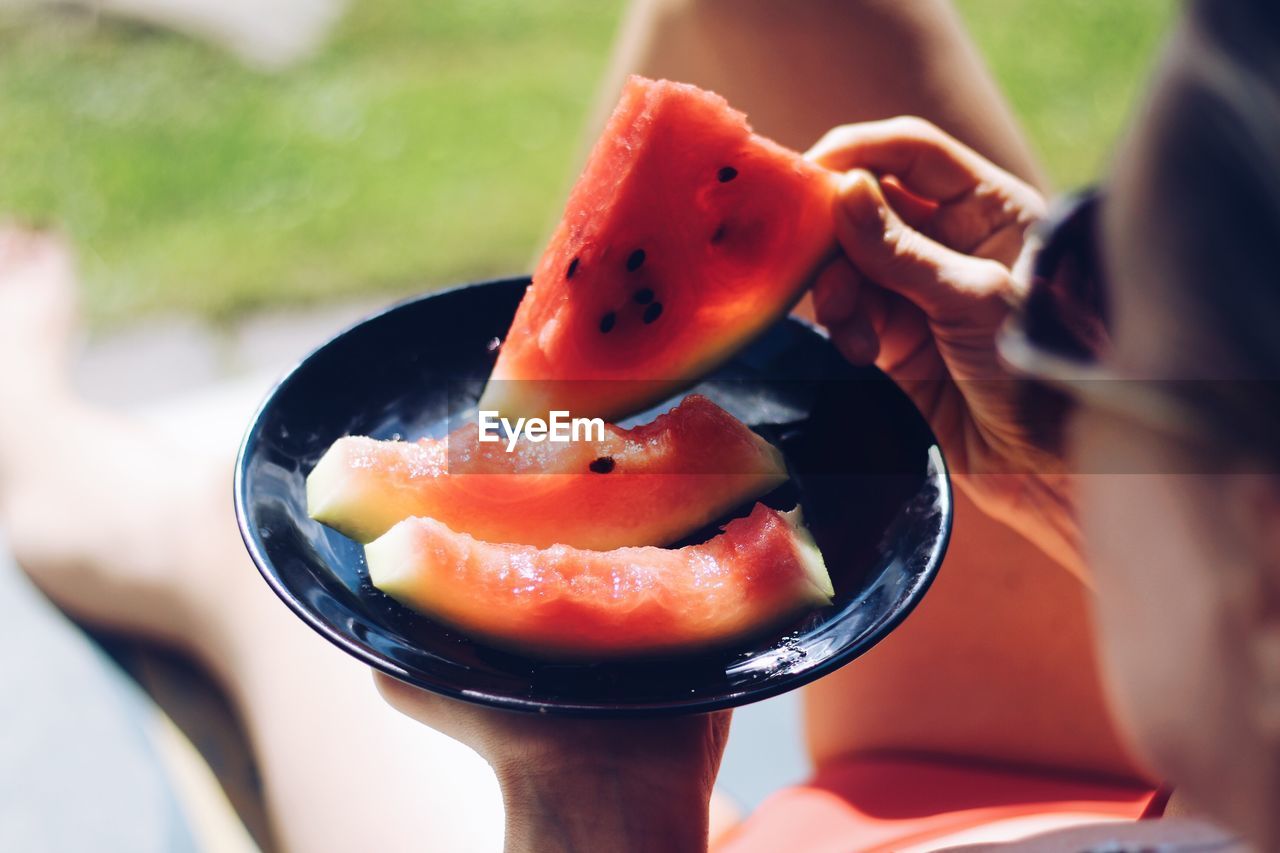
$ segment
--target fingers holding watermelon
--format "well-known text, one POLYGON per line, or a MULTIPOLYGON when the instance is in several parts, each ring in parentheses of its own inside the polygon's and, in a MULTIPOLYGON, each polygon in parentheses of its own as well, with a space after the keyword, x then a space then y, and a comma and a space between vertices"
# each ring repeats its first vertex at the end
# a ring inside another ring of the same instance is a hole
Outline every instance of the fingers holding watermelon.
POLYGON ((910 115, 885 120, 843 125, 830 130, 806 153, 806 157, 824 167, 838 171, 862 168, 895 176, 917 195, 942 202, 959 198, 970 192, 983 178, 992 176, 995 167, 975 152, 953 139, 927 120, 910 115))
POLYGON ((1014 293, 1009 268, 998 261, 964 253, 938 241, 907 223, 889 203, 878 181, 867 171, 853 170, 843 177, 835 202, 836 235, 847 257, 866 278, 883 288, 906 297, 937 322, 970 326, 978 324, 995 328, 1008 311, 1007 299, 1014 293))
POLYGON ((1031 426, 1022 422, 1018 386, 997 357, 995 338, 1020 293, 1011 268, 1020 254, 1029 228, 1044 215, 1044 201, 1033 189, 930 124, 915 118, 837 127, 809 151, 808 158, 828 168, 844 170, 834 201, 833 221, 844 258, 823 271, 814 285, 818 316, 844 356, 857 364, 872 358, 911 397, 939 436, 959 481, 979 504, 1041 541, 1055 542, 1065 502, 1039 473, 1053 469, 1031 426), (1026 494, 1045 495, 1036 507, 1027 505, 1026 494))
POLYGON ((901 118, 841 126, 831 131, 805 155, 812 161, 834 171, 865 170, 886 181, 889 199, 898 213, 922 233, 959 252, 1012 265, 1021 248, 1026 229, 1045 214, 1045 199, 1033 188, 925 120, 913 117, 901 118))
POLYGON ((826 322, 835 342, 852 361, 863 363, 872 345, 864 339, 868 327, 876 333, 876 364, 898 379, 954 378, 968 381, 1005 376, 995 357, 994 336, 1017 292, 1010 269, 1021 250, 1027 229, 1043 215, 1044 201, 1030 186, 1004 171, 926 121, 909 117, 837 127, 806 153, 809 160, 834 170, 847 170, 839 184, 834 204, 835 235, 855 272, 823 275, 814 296, 828 305, 826 322), (848 311, 847 301, 829 294, 828 290, 857 290, 860 311, 848 311))

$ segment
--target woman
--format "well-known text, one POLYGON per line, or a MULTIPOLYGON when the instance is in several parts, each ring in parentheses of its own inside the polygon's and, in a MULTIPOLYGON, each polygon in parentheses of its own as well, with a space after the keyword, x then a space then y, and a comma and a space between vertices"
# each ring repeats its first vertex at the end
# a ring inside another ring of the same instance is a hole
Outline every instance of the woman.
MULTIPOLYGON (((74 324, 74 278, 67 249, 58 239, 0 227, 0 524, 20 564, 47 595, 80 622, 148 637, 187 652, 214 673, 242 720, 259 769, 273 843, 289 850, 493 850, 501 844, 502 805, 490 769, 467 748, 396 713, 378 698, 363 666, 322 641, 276 600, 249 563, 231 516, 227 488, 230 457, 247 411, 227 412, 227 395, 168 406, 159 422, 108 413, 78 398, 67 375, 69 331, 74 324), (208 421, 235 423, 223 437, 208 421)), ((853 750, 878 750, 908 743, 939 753, 1132 777, 1135 771, 1116 743, 1100 700, 1075 585, 1029 545, 960 498, 948 568, 910 621, 862 660, 810 690, 808 732, 818 763, 853 750), (929 677, 903 679, 904 661, 925 656, 929 677), (987 617, 980 627, 972 623, 976 598, 987 617)), ((948 0, 901 3, 794 0, 780 23, 776 0, 635 0, 624 26, 613 88, 627 69, 715 87, 748 111, 759 130, 795 146, 806 144, 838 118, 870 119, 907 112, 925 115, 1014 172, 1033 180, 1036 167, 948 0)), ((2 717, 24 758, 0 766, 13 794, 0 805, 0 826, 31 831, 13 844, 26 850, 48 845, 53 826, 91 838, 78 844, 99 849, 179 849, 171 842, 148 848, 135 841, 150 786, 116 784, 122 765, 97 749, 112 702, 91 691, 78 666, 61 666, 43 640, 33 657, 26 582, 0 552, 0 612, 17 637, 0 657, 0 679, 25 717, 2 717), (77 821, 65 821, 67 784, 53 753, 75 766, 77 821), (80 711, 74 723, 49 707, 80 711), (132 839, 112 846, 113 828, 132 839)), ((55 614, 44 614, 45 632, 86 646, 55 614)))
MULTIPOLYGON (((1087 227, 1088 203, 1047 241, 1031 291, 1019 260, 1029 228, 1044 212, 1035 191, 917 119, 833 130, 810 154, 817 162, 848 172, 835 212, 846 259, 824 271, 814 287, 818 316, 848 359, 882 366, 904 387, 934 424, 967 494, 1093 580, 1098 638, 1113 707, 1133 747, 1210 822, 1173 819, 1078 829, 1019 842, 1013 850, 1280 850, 1280 492, 1274 436, 1280 431, 1280 336, 1280 10, 1266 0, 1193 2, 1136 126, 1116 162, 1096 229, 1087 227), (1042 433, 1045 406, 1057 407, 1069 399, 1067 467, 1042 433), (1025 394, 1005 363, 1054 379, 1059 397, 1025 394), (1096 247, 1105 278, 1087 277, 1096 247), (1011 303, 1025 306, 1011 322, 1011 303)), ((470 744, 491 762, 504 788, 509 850, 700 850, 706 845, 706 809, 728 723, 726 715, 635 723, 582 723, 520 717, 469 707, 380 678, 391 704, 470 744)), ((750 822, 730 849, 750 850, 750 822)))

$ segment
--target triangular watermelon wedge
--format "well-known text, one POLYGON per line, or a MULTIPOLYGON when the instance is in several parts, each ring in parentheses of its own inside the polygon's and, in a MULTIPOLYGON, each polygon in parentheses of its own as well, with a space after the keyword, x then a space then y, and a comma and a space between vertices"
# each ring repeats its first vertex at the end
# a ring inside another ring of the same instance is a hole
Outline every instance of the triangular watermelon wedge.
POLYGON ((541 416, 552 410, 566 410, 577 416, 620 419, 687 386, 720 364, 783 315, 797 301, 817 268, 836 251, 831 209, 836 177, 787 149, 752 132, 744 116, 719 96, 686 84, 632 77, 570 196, 563 217, 519 307, 479 406, 507 417, 541 416))

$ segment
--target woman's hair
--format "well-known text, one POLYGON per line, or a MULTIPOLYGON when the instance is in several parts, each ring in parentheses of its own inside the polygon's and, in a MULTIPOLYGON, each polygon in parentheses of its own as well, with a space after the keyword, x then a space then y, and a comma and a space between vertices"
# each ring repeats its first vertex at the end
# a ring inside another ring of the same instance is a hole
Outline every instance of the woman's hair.
POLYGON ((1179 302, 1204 332, 1204 345, 1184 349, 1179 374, 1196 378, 1192 390, 1206 415, 1219 421, 1225 436, 1273 458, 1280 443, 1280 2, 1276 0, 1197 0, 1191 3, 1187 31, 1155 119, 1150 175, 1158 182, 1154 194, 1164 207, 1151 213, 1161 229, 1162 271, 1166 271, 1179 302))

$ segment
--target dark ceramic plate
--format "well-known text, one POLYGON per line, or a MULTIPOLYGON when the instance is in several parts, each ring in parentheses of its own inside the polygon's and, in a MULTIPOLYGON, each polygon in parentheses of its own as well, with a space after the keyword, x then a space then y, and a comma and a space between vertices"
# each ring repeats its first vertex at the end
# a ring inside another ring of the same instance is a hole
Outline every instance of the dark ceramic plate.
MULTIPOLYGON (((334 439, 349 434, 412 438, 445 433, 449 415, 474 404, 494 359, 488 343, 505 333, 529 279, 521 278, 472 285, 399 304, 341 333, 301 362, 268 396, 249 427, 237 461, 235 499, 238 522, 249 552, 272 589, 310 626, 358 659, 397 678, 449 696, 508 709, 600 716, 688 713, 740 705, 794 689, 853 660, 887 635, 920 600, 936 573, 947 545, 952 518, 949 478, 935 437, 909 400, 878 371, 848 366, 820 332, 796 320, 783 321, 697 388, 783 449, 793 480, 765 501, 784 509, 799 501, 831 571, 836 601, 749 645, 659 660, 584 664, 548 663, 486 646, 403 607, 371 586, 359 544, 307 518, 304 478, 334 439)), ((674 405, 674 398, 636 420, 674 405)))

